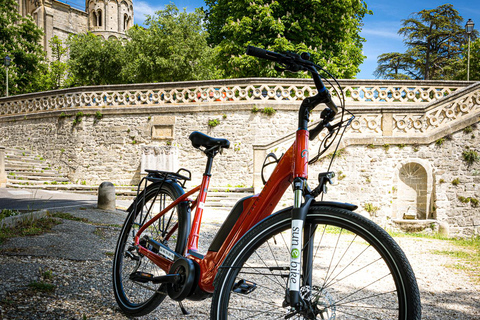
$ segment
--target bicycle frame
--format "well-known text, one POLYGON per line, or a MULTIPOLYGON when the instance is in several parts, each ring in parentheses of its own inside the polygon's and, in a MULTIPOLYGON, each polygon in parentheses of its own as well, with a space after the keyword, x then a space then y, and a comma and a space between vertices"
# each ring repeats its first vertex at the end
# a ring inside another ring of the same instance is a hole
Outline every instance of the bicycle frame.
POLYGON ((244 201, 243 210, 230 232, 225 237, 218 251, 208 251, 204 257, 197 254, 199 233, 205 200, 210 179, 210 175, 204 175, 201 185, 196 187, 180 197, 142 226, 135 236, 135 244, 139 249, 138 251, 168 273, 174 261, 151 251, 139 244, 141 233, 149 226, 170 210, 183 201, 187 201, 192 194, 199 192, 197 200, 192 202, 191 209, 196 209, 188 241, 187 257, 200 265, 200 278, 198 284, 199 288, 207 293, 213 293, 214 289, 213 282, 218 269, 230 251, 240 238, 257 223, 271 214, 286 190, 291 185, 295 178, 308 179, 308 130, 298 129, 295 142, 282 157, 261 192, 244 201))

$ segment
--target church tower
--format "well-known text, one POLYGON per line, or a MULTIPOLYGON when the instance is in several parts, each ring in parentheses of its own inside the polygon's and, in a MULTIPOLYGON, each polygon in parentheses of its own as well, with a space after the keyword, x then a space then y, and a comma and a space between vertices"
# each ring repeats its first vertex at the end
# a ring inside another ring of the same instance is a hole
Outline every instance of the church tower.
POLYGON ((86 0, 86 11, 88 15, 88 30, 96 35, 100 35, 107 39, 114 37, 118 38, 125 37, 125 33, 133 24, 133 4, 132 0, 86 0))

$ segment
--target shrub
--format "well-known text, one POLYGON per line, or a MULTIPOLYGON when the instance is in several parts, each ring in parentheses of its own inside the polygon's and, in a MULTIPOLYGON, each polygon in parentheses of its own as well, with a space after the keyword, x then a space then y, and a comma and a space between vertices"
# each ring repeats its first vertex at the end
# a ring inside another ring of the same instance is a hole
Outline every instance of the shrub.
POLYGON ((371 215, 375 215, 375 214, 379 209, 380 211, 380 208, 376 206, 375 206, 371 203, 365 203, 364 207, 363 207, 365 211, 366 211, 371 215))
POLYGON ((465 162, 467 162, 468 165, 471 165, 476 162, 480 160, 480 158, 477 152, 473 150, 465 150, 467 151, 463 151, 462 155, 465 162))
POLYGON ((220 121, 217 119, 212 119, 208 120, 208 126, 211 128, 215 127, 220 124, 220 121))
POLYGON ((270 107, 265 107, 261 112, 266 115, 271 116, 275 114, 276 112, 276 110, 274 108, 270 107))
POLYGON ((435 144, 436 146, 440 146, 443 145, 444 141, 445 143, 445 138, 441 138, 437 140, 436 139, 435 144))

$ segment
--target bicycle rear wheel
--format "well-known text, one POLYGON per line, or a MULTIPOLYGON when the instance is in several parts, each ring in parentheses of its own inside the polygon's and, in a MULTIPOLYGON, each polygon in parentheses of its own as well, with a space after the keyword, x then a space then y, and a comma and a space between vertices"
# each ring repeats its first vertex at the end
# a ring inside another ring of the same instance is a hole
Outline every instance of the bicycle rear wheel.
MULTIPOLYGON (((177 184, 171 181, 152 183, 137 197, 129 209, 129 213, 123 226, 116 247, 113 266, 113 284, 114 294, 118 304, 124 313, 134 316, 139 316, 147 314, 156 308, 166 297, 166 285, 157 285, 149 283, 143 283, 131 280, 130 275, 134 272, 138 271, 158 276, 167 274, 150 260, 136 251, 134 245, 134 236, 143 224, 151 219, 184 193, 183 189, 177 184)), ((168 212, 142 233, 148 237, 164 244, 178 253, 183 254, 186 246, 190 221, 190 210, 185 203, 181 203, 168 212)))
POLYGON ((284 210, 260 222, 239 241, 225 260, 216 278, 211 313, 211 319, 364 319, 388 319, 413 320, 420 319, 421 311, 419 293, 414 274, 402 250, 386 232, 371 221, 348 210, 330 207, 311 206, 305 224, 305 230, 311 229, 311 233, 304 232, 304 253, 307 245, 312 244, 312 268, 305 268, 302 275, 301 295, 306 305, 303 312, 294 312, 288 303, 286 296, 290 264, 291 209, 284 210), (311 286, 304 283, 311 278, 311 286))

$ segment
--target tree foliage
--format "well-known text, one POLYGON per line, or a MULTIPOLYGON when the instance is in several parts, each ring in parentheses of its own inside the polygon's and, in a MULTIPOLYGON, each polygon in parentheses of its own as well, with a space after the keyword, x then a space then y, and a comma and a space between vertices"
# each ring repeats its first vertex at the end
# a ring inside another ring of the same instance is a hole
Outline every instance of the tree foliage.
POLYGON ((325 0, 301 0, 297 1, 277 0, 258 0, 246 1, 224 0, 205 0, 209 8, 207 14, 206 27, 209 34, 209 43, 215 46, 218 56, 218 65, 223 71, 225 77, 280 76, 279 71, 275 70, 271 64, 245 55, 245 49, 248 44, 274 51, 283 52, 287 51, 308 52, 312 55, 312 60, 326 68, 338 77, 351 78, 359 71, 359 66, 364 60, 362 49, 364 40, 359 34, 364 16, 369 13, 366 3, 362 0, 329 1, 325 0))
MULTIPOLYGON (((469 81, 480 81, 480 38, 477 39, 471 42, 470 53, 470 68, 469 81)), ((454 78, 456 80, 467 80, 467 68, 468 58, 466 53, 462 58, 462 59, 458 61, 451 67, 457 71, 454 78)), ((463 45, 463 52, 467 52, 468 48, 468 45, 463 45)))
POLYGON ((118 84, 123 82, 121 75, 121 71, 124 65, 124 50, 121 42, 115 38, 105 40, 101 37, 95 35, 90 33, 71 36, 68 41, 70 52, 70 58, 68 64, 73 80, 72 85, 95 85, 118 84))
POLYGON ((202 21, 205 15, 201 9, 197 9, 194 13, 180 12, 175 5, 171 4, 166 6, 165 10, 158 11, 152 16, 148 16, 145 23, 147 28, 135 26, 127 32, 129 39, 125 40, 110 39, 106 40, 91 33, 73 36, 69 40, 70 53, 69 68, 74 80, 72 85, 95 85, 129 83, 159 82, 208 79, 216 77, 216 73, 212 62, 213 50, 207 45, 205 32, 202 27, 202 21))
POLYGON ((462 47, 467 41, 464 27, 462 25, 463 19, 451 4, 446 4, 430 10, 425 9, 413 14, 407 19, 402 20, 402 27, 399 31, 399 34, 404 36, 404 42, 407 48, 405 53, 397 55, 394 60, 385 58, 392 57, 397 53, 382 54, 378 59, 379 66, 375 72, 376 76, 391 77, 395 74, 415 79, 422 79, 426 80, 435 79, 451 79, 455 78, 458 71, 455 66, 465 53, 462 47))
POLYGON ((126 59, 123 74, 127 82, 154 82, 207 79, 216 77, 212 61, 213 50, 207 45, 206 34, 201 24, 204 18, 204 13, 202 9, 197 9, 192 13, 188 13, 184 9, 181 13, 175 5, 169 3, 164 10, 158 11, 152 16, 148 16, 145 22, 146 28, 135 26, 128 31, 129 41, 125 43, 126 59))
POLYGON ((391 79, 411 79, 411 76, 403 72, 409 69, 410 65, 408 61, 408 57, 404 54, 396 52, 382 54, 378 58, 378 66, 373 74, 378 78, 391 79))
POLYGON ((49 42, 50 47, 52 51, 52 60, 49 66, 49 84, 52 89, 58 89, 62 87, 68 86, 67 82, 71 79, 68 78, 68 64, 65 62, 68 49, 63 43, 64 42, 55 35, 49 42))
MULTIPOLYGON (((9 94, 17 94, 43 90, 43 85, 38 76, 45 72, 44 55, 43 49, 40 43, 43 33, 35 24, 30 16, 22 17, 18 12, 16 0, 3 0, 0 6, 0 57, 3 65, 3 59, 8 54, 12 61, 9 70, 9 94)), ((5 93, 6 81, 5 75, 0 78, 0 91, 5 93)))

